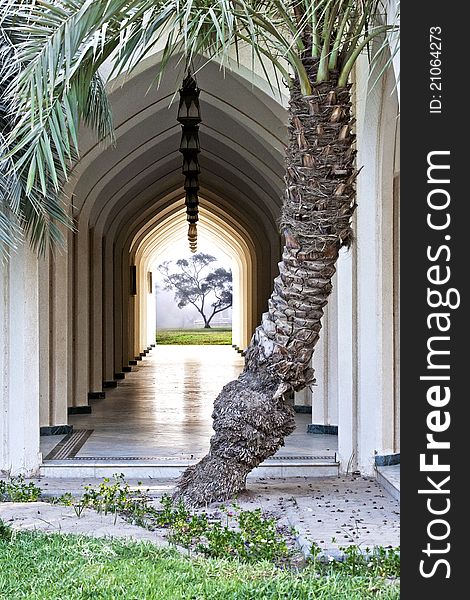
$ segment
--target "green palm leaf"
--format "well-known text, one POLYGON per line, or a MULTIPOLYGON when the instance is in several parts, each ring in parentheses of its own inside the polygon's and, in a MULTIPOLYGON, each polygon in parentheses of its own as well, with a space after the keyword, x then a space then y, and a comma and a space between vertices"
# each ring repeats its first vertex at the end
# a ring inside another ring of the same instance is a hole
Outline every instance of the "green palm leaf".
MULTIPOLYGON (((34 20, 31 14, 31 6, 24 2, 16 3, 0 0, 0 87, 2 101, 0 107, 0 132, 2 136, 0 160, 2 212, 11 225, 8 229, 0 231, 0 243, 5 254, 22 240, 22 230, 26 233, 34 249, 43 253, 48 246, 62 242, 61 227, 73 228, 73 224, 60 193, 68 173, 77 157, 79 123, 82 121, 95 129, 100 137, 110 136, 112 129, 111 113, 104 86, 91 60, 84 61, 80 68, 70 60, 63 60, 64 54, 58 49, 57 36, 51 36, 52 28, 67 14, 58 6, 50 7, 44 3, 36 5, 36 10, 43 10, 44 19, 34 20), (38 43, 42 37, 44 45, 38 43)), ((81 43, 76 33, 66 24, 63 29, 69 32, 62 48, 67 49, 81 43)))
POLYGON ((78 158, 79 145, 78 132, 81 122, 95 130, 99 139, 112 141, 112 121, 110 108, 99 70, 106 61, 112 66, 112 77, 130 70, 150 54, 163 38, 165 42, 159 75, 171 59, 177 56, 183 66, 200 56, 218 59, 222 65, 230 65, 232 60, 237 60, 241 46, 251 47, 253 69, 269 60, 287 83, 294 77, 298 78, 303 93, 309 96, 315 83, 328 80, 334 72, 341 85, 345 85, 356 59, 372 40, 392 29, 386 23, 382 3, 378 0, 52 0, 0 0, 0 131, 1 137, 0 186, 4 219, 0 221, 0 241, 12 247, 20 237, 17 232, 25 229, 35 248, 44 248, 60 239, 60 228, 73 226, 60 194, 64 183, 78 158), (315 82, 311 80, 309 60, 317 61, 315 82), (9 220, 16 225, 9 230, 1 225, 9 220))

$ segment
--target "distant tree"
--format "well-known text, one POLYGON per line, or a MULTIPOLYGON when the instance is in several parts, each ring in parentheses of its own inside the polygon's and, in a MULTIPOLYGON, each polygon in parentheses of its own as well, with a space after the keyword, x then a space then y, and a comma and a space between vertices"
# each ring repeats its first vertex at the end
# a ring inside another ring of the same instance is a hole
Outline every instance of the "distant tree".
POLYGON ((232 271, 221 267, 209 271, 209 265, 216 261, 216 257, 202 253, 198 253, 187 259, 180 259, 175 262, 176 272, 172 266, 173 261, 166 261, 157 267, 163 278, 164 289, 174 292, 174 296, 180 310, 191 303, 201 315, 204 322, 204 328, 210 328, 210 323, 214 316, 232 306, 232 271))

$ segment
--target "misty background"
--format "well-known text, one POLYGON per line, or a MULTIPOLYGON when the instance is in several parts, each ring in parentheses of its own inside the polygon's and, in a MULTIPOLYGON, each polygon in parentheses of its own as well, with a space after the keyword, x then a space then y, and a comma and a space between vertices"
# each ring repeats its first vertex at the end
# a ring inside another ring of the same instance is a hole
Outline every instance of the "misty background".
MULTIPOLYGON (((199 312, 191 305, 179 309, 174 298, 174 292, 164 290, 163 276, 156 267, 166 261, 174 261, 184 258, 189 259, 191 255, 186 238, 174 243, 170 247, 156 257, 152 267, 154 287, 156 298, 157 329, 165 328, 178 329, 186 329, 203 328, 203 321, 199 312)), ((198 239, 198 246, 197 251, 209 254, 215 257, 217 261, 212 263, 203 273, 203 275, 219 267, 232 270, 232 260, 216 245, 205 239, 198 239)), ((230 307, 216 315, 211 322, 211 327, 223 326, 230 327, 232 320, 232 308, 230 307)), ((209 295, 205 303, 209 308, 205 312, 207 316, 211 314, 210 306, 213 301, 209 295)), ((178 270, 172 264, 170 268, 171 272, 178 270)))

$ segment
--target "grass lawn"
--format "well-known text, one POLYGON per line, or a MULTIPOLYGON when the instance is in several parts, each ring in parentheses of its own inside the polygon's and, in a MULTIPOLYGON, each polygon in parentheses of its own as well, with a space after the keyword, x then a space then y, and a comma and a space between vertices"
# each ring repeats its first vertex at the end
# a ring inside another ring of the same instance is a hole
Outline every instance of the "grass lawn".
POLYGON ((10 542, 0 539, 0 599, 69 600, 81 599, 98 600, 252 600, 272 599, 293 600, 326 600, 399 599, 399 585, 375 578, 338 573, 319 577, 310 567, 297 574, 281 570, 268 563, 245 565, 233 560, 220 560, 182 557, 176 551, 159 549, 149 543, 142 543, 56 534, 51 535, 29 532, 16 533, 10 542))
POLYGON ((162 345, 172 345, 176 344, 189 345, 231 345, 232 341, 232 332, 231 328, 221 327, 214 327, 209 329, 157 329, 156 336, 156 343, 162 345))

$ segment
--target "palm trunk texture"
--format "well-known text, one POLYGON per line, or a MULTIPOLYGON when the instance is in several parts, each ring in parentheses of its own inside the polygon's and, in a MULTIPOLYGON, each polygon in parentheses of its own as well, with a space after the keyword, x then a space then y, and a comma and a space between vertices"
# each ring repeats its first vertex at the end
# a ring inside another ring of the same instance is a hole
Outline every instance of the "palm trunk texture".
MULTIPOLYGON (((334 73, 330 81, 312 85, 312 96, 302 96, 298 82, 294 82, 291 89, 288 145, 286 151, 286 171, 281 226, 285 241, 284 251, 268 306, 247 350, 244 370, 238 379, 227 384, 216 399, 212 416, 215 434, 211 439, 209 453, 198 463, 186 469, 178 482, 174 498, 181 499, 189 506, 201 506, 213 501, 222 501, 245 489, 247 474, 284 445, 284 438, 295 430, 294 412, 286 397, 291 390, 298 391, 315 382, 311 359, 321 328, 321 319, 331 291, 339 249, 352 243, 351 219, 356 205, 354 184, 356 176, 351 115, 350 88, 337 88, 337 78, 334 73)), ((314 82, 318 63, 312 59, 305 59, 310 78, 314 82)))

